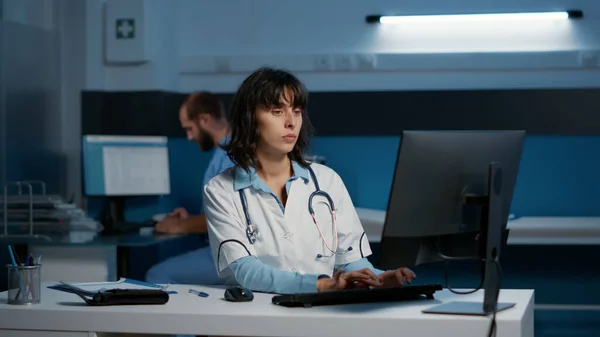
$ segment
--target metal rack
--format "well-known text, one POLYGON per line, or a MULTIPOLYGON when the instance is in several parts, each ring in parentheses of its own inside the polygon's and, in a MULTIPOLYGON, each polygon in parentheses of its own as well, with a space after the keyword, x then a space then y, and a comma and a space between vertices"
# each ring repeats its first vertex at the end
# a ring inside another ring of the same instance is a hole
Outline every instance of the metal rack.
POLYGON ((0 235, 0 241, 23 242, 53 242, 52 237, 56 235, 60 236, 73 233, 73 231, 94 232, 98 231, 98 222, 87 217, 86 212, 78 208, 70 202, 66 202, 61 196, 48 194, 45 182, 37 180, 10 181, 4 185, 4 194, 0 201, 3 205, 3 229, 0 235), (15 231, 9 229, 17 228, 15 231))
POLYGON ((46 196, 46 186, 44 182, 40 181, 14 181, 5 183, 2 204, 3 202, 3 220, 4 230, 2 235, 0 235, 0 239, 16 239, 41 240, 51 242, 52 240, 49 236, 37 234, 34 233, 33 209, 34 202, 33 185, 38 183, 41 187, 41 195, 46 196), (8 190, 10 186, 18 186, 18 191, 17 196, 13 201, 13 203, 23 202, 26 199, 28 203, 28 214, 29 234, 9 234, 8 229, 9 225, 8 221, 9 215, 9 197, 8 190), (22 199, 23 193, 23 186, 27 186, 28 194, 22 199))

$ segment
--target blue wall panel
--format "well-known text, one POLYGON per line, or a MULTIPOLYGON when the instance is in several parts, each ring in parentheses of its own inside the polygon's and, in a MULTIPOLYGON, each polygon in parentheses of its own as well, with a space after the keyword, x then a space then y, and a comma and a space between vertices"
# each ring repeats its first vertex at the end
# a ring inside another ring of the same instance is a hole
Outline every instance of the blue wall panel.
MULTIPOLYGON (((519 216, 600 216, 600 207, 595 196, 600 187, 600 142, 600 136, 541 136, 533 135, 526 138, 523 155, 512 207, 512 212, 519 216)), ((400 143, 399 137, 314 137, 311 142, 310 153, 325 156, 328 165, 338 172, 343 179, 351 195, 355 206, 386 210, 393 177, 398 148, 400 143)), ((170 138, 169 142, 172 194, 157 201, 153 198, 143 198, 133 201, 128 216, 133 219, 147 218, 155 213, 165 212, 180 205, 195 213, 202 210, 202 176, 212 153, 203 152, 193 143, 181 138, 170 138)))
MULTIPOLYGON (((600 206, 595 195, 600 186, 600 153, 600 136, 539 136, 535 135, 526 137, 519 175, 511 211, 519 216, 600 216, 600 206)), ((398 137, 316 137, 312 143, 312 152, 326 157, 328 165, 337 171, 343 179, 356 206, 386 210, 398 148, 400 142, 398 137)))

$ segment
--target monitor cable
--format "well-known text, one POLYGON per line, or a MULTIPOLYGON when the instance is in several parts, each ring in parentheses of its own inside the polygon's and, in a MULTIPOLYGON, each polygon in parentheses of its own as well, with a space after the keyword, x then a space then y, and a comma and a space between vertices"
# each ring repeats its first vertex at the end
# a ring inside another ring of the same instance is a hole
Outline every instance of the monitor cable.
MULTIPOLYGON (((449 283, 448 270, 448 264, 452 261, 475 261, 479 260, 485 263, 485 259, 478 257, 474 256, 470 256, 458 257, 448 256, 442 253, 438 250, 436 245, 434 243, 434 250, 438 256, 444 259, 444 276, 446 288, 451 292, 455 294, 462 295, 470 294, 474 293, 482 288, 485 281, 485 276, 482 277, 480 282, 478 286, 474 289, 469 291, 461 292, 451 288, 449 283)), ((496 306, 492 312, 492 317, 490 325, 488 331, 487 337, 495 337, 497 328, 496 323, 497 304, 499 297, 499 290, 495 296, 495 300, 494 302, 496 306)), ((496 267, 499 287, 501 287, 500 284, 502 277, 502 269, 497 259, 492 259, 492 264, 496 267)))
POLYGON ((480 257, 474 256, 464 256, 459 257, 449 256, 442 253, 434 243, 433 245, 434 250, 438 256, 444 260, 444 280, 446 288, 451 292, 455 294, 461 295, 465 295, 474 293, 481 289, 483 286, 485 278, 486 277, 482 276, 479 285, 475 289, 463 292, 455 290, 450 286, 449 277, 448 266, 451 261, 480 261, 485 262, 485 260, 480 257))
MULTIPOLYGON (((465 295, 474 293, 478 291, 483 287, 485 279, 486 278, 482 276, 480 282, 477 286, 477 287, 472 290, 462 292, 454 289, 450 286, 449 278, 449 274, 448 270, 449 260, 446 260, 444 266, 444 277, 446 288, 451 292, 455 294, 461 295, 465 295)), ((472 258, 468 260, 482 260, 479 258, 472 258)))

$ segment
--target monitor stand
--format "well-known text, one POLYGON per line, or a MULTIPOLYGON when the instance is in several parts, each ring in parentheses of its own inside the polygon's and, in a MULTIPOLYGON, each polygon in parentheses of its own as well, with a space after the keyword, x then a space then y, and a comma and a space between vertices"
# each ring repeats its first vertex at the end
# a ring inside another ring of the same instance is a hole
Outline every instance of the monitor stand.
MULTIPOLYGON (((441 314, 460 315, 464 315, 487 316, 493 312, 487 312, 483 310, 483 306, 481 302, 453 301, 448 303, 436 306, 422 311, 424 313, 441 314)), ((499 312, 503 310, 508 309, 517 305, 514 303, 505 303, 501 302, 497 304, 496 312, 499 312)))
POLYGON ((125 220, 125 205, 126 197, 118 196, 109 197, 100 218, 103 229, 101 233, 103 235, 113 235, 120 234, 121 232, 118 227, 118 223, 123 223, 125 220))
POLYGON ((479 255, 484 262, 484 296, 483 303, 471 301, 454 301, 423 310, 424 313, 450 314, 461 315, 475 315, 486 316, 515 306, 515 303, 497 303, 501 280, 499 258, 501 245, 503 241, 504 225, 507 220, 503 218, 502 205, 502 187, 503 183, 502 168, 500 163, 489 163, 488 183, 488 194, 483 196, 465 196, 464 200, 465 204, 478 204, 483 206, 482 219, 480 227, 480 240, 486 241, 479 251, 479 255))

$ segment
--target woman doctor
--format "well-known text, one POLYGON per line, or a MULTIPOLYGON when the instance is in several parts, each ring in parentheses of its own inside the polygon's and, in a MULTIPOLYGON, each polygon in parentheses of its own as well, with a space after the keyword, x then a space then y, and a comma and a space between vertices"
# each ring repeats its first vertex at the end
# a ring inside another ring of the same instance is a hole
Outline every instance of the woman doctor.
POLYGON ((311 128, 305 109, 308 101, 308 91, 295 76, 285 71, 271 68, 261 68, 253 73, 242 83, 233 100, 230 114, 231 124, 231 141, 223 147, 236 165, 213 178, 204 188, 205 209, 211 248, 218 272, 221 277, 233 276, 237 284, 252 290, 282 294, 338 290, 357 287, 387 287, 409 283, 417 276, 407 268, 386 271, 376 270, 366 258, 372 252, 350 197, 339 175, 331 169, 319 164, 306 162, 303 158, 311 128))

